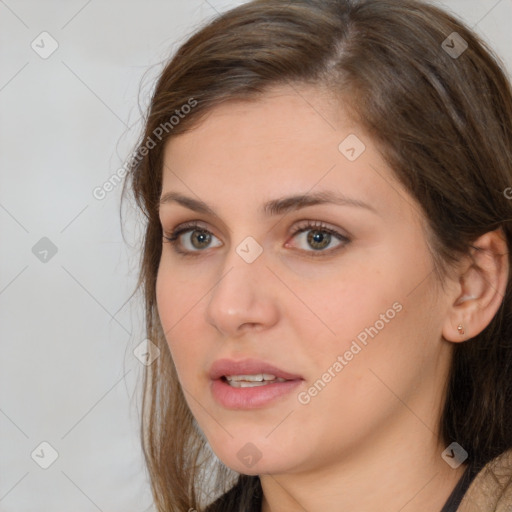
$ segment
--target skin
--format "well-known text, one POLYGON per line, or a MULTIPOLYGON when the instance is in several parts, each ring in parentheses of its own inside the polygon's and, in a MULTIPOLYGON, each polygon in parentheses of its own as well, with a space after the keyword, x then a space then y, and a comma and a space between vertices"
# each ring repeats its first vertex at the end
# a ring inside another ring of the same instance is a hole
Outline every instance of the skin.
POLYGON ((465 463, 453 470, 440 456, 446 446, 438 440, 438 426, 454 344, 477 334, 489 323, 500 304, 509 268, 503 258, 493 255, 506 252, 502 238, 495 233, 482 237, 481 245, 491 251, 478 271, 467 261, 462 261, 456 276, 441 289, 436 280, 424 229, 425 221, 415 200, 398 184, 369 136, 324 91, 307 87, 277 87, 255 102, 229 102, 215 108, 197 128, 169 140, 165 151, 162 194, 177 192, 208 204, 217 215, 196 212, 173 201, 160 205, 160 217, 166 237, 186 221, 197 221, 213 235, 206 250, 192 245, 192 230, 180 236, 181 248, 199 255, 190 257, 183 256, 164 238, 156 290, 159 315, 189 407, 217 456, 229 467, 241 473, 260 475, 264 494, 262 512, 417 511, 439 511, 465 469, 465 463), (261 408, 240 411, 224 409, 211 397, 208 369, 217 358, 233 358, 257 357, 304 378, 299 389, 261 408), (363 202, 375 210, 325 203, 271 217, 264 216, 259 210, 264 202, 284 196, 332 190, 363 202), (374 324, 396 302, 403 307, 306 406, 298 401, 297 392, 308 390, 350 347, 358 334, 374 324), (333 236, 323 255, 309 245, 306 236, 320 227, 295 236, 293 230, 305 220, 320 221, 350 239, 341 243, 333 236), (351 163, 337 147, 351 133, 365 143, 366 150, 351 163), (248 235, 254 238, 264 251, 252 264, 244 261, 235 250, 248 235), (262 458, 249 469, 236 454, 248 441, 256 446, 262 458), (459 322, 465 326, 465 336, 457 332, 459 322))

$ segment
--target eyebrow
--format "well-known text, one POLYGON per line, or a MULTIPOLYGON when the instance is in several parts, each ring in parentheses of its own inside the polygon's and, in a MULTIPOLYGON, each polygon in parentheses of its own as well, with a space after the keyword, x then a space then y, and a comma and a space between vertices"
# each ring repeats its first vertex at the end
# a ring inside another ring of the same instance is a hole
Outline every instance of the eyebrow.
MULTIPOLYGON (((378 212, 370 205, 362 201, 329 191, 322 191, 322 192, 302 194, 283 197, 266 202, 261 210, 264 215, 269 216, 275 216, 280 215, 306 207, 323 204, 334 204, 344 206, 356 207, 366 209, 378 215, 378 212)), ((218 217, 214 210, 204 202, 181 194, 176 192, 167 192, 162 195, 159 202, 160 205, 167 204, 175 202, 191 210, 204 214, 218 217)))

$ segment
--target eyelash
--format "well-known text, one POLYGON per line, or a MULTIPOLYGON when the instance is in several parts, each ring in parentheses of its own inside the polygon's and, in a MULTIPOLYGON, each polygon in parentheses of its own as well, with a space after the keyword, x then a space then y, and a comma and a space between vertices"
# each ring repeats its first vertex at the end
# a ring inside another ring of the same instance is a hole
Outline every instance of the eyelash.
MULTIPOLYGON (((330 234, 343 244, 327 250, 312 251, 300 250, 314 257, 322 257, 333 253, 347 245, 351 240, 337 231, 327 226, 319 221, 303 221, 293 232, 291 236, 295 237, 301 233, 314 230, 330 234)), ((172 245, 175 252, 185 257, 194 257, 199 256, 207 250, 187 251, 179 248, 179 239, 182 234, 191 231, 198 231, 215 236, 211 232, 195 222, 191 222, 182 225, 168 236, 163 236, 164 239, 172 245)))

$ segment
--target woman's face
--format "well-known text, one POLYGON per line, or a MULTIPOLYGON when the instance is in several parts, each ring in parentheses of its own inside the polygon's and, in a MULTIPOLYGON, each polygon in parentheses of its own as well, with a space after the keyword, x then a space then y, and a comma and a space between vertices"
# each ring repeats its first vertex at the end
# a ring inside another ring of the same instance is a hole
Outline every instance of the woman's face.
POLYGON ((156 289, 159 315, 187 402, 213 450, 226 465, 244 474, 292 472, 308 470, 371 451, 380 443, 416 442, 422 438, 430 440, 437 426, 452 347, 440 336, 450 302, 436 286, 431 255, 428 249, 417 204, 399 185, 368 135, 318 89, 279 87, 258 101, 227 103, 213 110, 203 123, 191 131, 171 139, 166 146, 160 216, 165 237, 181 231, 172 243, 164 238, 156 289))

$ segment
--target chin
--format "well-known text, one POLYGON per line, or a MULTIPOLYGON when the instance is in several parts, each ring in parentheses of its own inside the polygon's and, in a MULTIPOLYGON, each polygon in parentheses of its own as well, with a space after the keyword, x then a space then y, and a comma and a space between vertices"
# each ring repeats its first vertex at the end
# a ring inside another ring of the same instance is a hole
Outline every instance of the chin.
POLYGON ((216 455, 223 464, 234 471, 247 475, 276 474, 287 473, 297 467, 298 461, 296 460, 291 461, 282 454, 273 449, 272 444, 268 445, 264 448, 258 448, 258 440, 254 443, 250 442, 245 442, 240 445, 234 441, 231 445, 234 449, 231 451, 229 446, 224 445, 218 450, 213 450, 216 455))
POLYGON ((268 461, 264 462, 262 460, 251 467, 246 466, 245 464, 241 464, 238 460, 234 460, 231 458, 228 460, 222 460, 223 464, 235 471, 242 474, 252 476, 256 476, 270 474, 283 474, 288 472, 287 466, 283 466, 282 463, 268 461))

